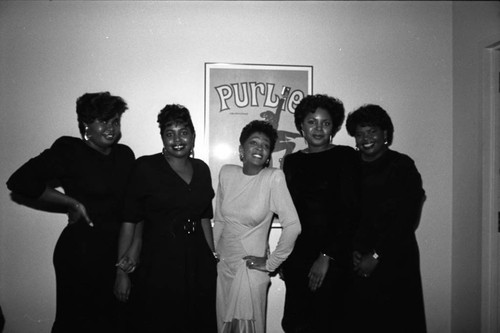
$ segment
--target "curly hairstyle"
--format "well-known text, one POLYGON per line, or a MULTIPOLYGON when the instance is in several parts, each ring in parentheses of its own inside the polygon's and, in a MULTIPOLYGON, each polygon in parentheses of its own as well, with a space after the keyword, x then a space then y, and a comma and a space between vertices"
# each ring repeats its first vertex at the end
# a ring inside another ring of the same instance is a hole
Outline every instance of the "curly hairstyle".
POLYGON ((332 126, 335 131, 340 128, 344 120, 345 114, 344 104, 339 99, 323 94, 316 94, 314 95, 309 95, 305 97, 300 101, 295 110, 294 119, 295 125, 299 133, 302 133, 302 124, 304 120, 309 113, 315 113, 318 108, 322 108, 328 112, 332 120, 332 126))
MULTIPOLYGON (((276 129, 272 125, 272 124, 266 121, 260 120, 253 120, 245 126, 242 130, 239 140, 240 144, 243 146, 246 140, 254 133, 262 133, 268 137, 270 142, 270 154, 274 151, 275 146, 278 136, 276 129)), ((266 163, 265 167, 269 166, 269 163, 266 163)))
POLYGON ((76 101, 76 110, 79 130, 81 135, 83 136, 85 131, 85 125, 94 122, 95 120, 106 121, 117 115, 122 115, 128 108, 127 104, 121 97, 112 95, 108 92, 100 92, 96 93, 87 93, 79 97, 76 101))
POLYGON ((378 105, 372 104, 365 104, 354 111, 349 113, 346 122, 346 127, 347 131, 350 136, 355 137, 356 131, 357 126, 366 127, 364 126, 379 127, 382 131, 386 131, 387 135, 387 145, 390 146, 393 141, 394 127, 391 119, 387 112, 383 108, 378 105))
POLYGON ((176 124, 181 124, 189 128, 195 136, 195 131, 193 123, 188 109, 182 105, 178 104, 167 104, 159 113, 157 119, 159 126, 160 130, 160 134, 163 136, 164 131, 166 127, 176 124))

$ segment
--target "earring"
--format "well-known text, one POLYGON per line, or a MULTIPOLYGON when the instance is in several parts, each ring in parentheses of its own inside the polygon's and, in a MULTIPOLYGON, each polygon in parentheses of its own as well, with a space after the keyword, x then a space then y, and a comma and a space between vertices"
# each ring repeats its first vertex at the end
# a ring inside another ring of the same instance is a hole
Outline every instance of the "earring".
POLYGON ((384 140, 384 144, 387 145, 388 145, 388 141, 386 137, 384 140))
POLYGON ((162 153, 165 157, 166 155, 166 149, 164 146, 162 149, 162 153))
POLYGON ((242 153, 240 153, 239 156, 241 162, 243 162, 243 157, 244 157, 242 153))
POLYGON ((88 137, 87 130, 88 132, 88 127, 86 126, 85 125, 84 140, 87 141, 88 141, 90 137, 89 135, 88 137))
POLYGON ((192 148, 190 152, 190 155, 188 155, 192 158, 194 158, 195 154, 194 156, 194 149, 192 148))

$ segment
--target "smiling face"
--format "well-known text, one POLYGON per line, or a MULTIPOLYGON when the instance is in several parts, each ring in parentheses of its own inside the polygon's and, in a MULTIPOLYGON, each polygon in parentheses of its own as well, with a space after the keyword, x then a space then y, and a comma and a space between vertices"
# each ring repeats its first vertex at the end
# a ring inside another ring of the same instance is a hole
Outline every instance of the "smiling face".
POLYGON ((243 172, 248 175, 254 175, 264 168, 270 156, 271 152, 271 142, 267 135, 263 133, 259 132, 253 132, 239 149, 243 164, 243 172))
POLYGON ((165 127, 162 135, 162 139, 164 147, 164 153, 166 158, 187 158, 189 157, 194 146, 195 137, 191 129, 184 124, 180 123, 176 123, 165 127))
POLYGON ((317 108, 315 112, 307 114, 302 123, 302 133, 308 145, 309 152, 318 152, 326 150, 329 146, 331 142, 331 138, 335 135, 336 129, 333 128, 332 119, 329 113, 324 108, 317 108))
POLYGON ((376 126, 361 126, 357 125, 355 133, 355 138, 356 146, 360 151, 362 160, 369 162, 378 159, 387 150, 387 146, 385 143, 387 139, 387 131, 382 131, 380 127, 376 126))
POLYGON ((85 133, 86 143, 91 147, 104 154, 109 154, 113 145, 120 139, 121 135, 121 115, 117 115, 106 121, 97 119, 90 123, 85 125, 85 133))

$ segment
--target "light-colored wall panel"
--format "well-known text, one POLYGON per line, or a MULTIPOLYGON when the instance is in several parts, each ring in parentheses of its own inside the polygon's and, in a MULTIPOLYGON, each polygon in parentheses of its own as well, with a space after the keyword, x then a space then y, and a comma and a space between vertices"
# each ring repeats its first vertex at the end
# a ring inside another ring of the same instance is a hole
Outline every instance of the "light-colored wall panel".
MULTIPOLYGON (((203 144, 204 62, 219 62, 314 65, 314 92, 331 94, 342 99, 349 111, 365 103, 380 103, 392 115, 396 130, 394 148, 413 156, 422 175, 428 199, 425 205, 418 237, 420 243, 425 298, 430 332, 447 332, 450 328, 452 225, 452 44, 451 4, 447 2, 226 2, 0 2, 0 178, 4 181, 21 164, 47 147, 60 135, 78 135, 74 100, 84 92, 106 90, 124 96, 130 107, 123 119, 123 142, 131 146, 138 156, 157 152, 161 147, 155 115, 167 103, 183 103, 192 111, 198 134, 197 156, 204 159, 207 155, 203 144)), ((48 332, 54 315, 55 287, 52 259, 53 247, 65 223, 65 217, 29 210, 10 201, 6 187, 0 193, 0 302, 7 317, 6 333, 48 332)), ((352 145, 353 141, 342 128, 337 143, 352 145)))

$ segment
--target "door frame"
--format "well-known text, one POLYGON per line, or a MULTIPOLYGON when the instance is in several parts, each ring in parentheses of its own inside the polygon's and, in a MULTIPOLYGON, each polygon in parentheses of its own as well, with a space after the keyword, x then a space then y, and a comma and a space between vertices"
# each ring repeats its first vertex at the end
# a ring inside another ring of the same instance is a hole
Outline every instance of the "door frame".
POLYGON ((498 252, 499 246, 499 201, 500 141, 500 117, 498 109, 500 109, 499 75, 500 69, 500 41, 485 48, 483 52, 482 113, 482 193, 483 197, 482 206, 482 262, 481 333, 492 333, 500 331, 499 314, 500 309, 499 304, 500 297, 499 282, 499 262, 500 256, 498 252))

